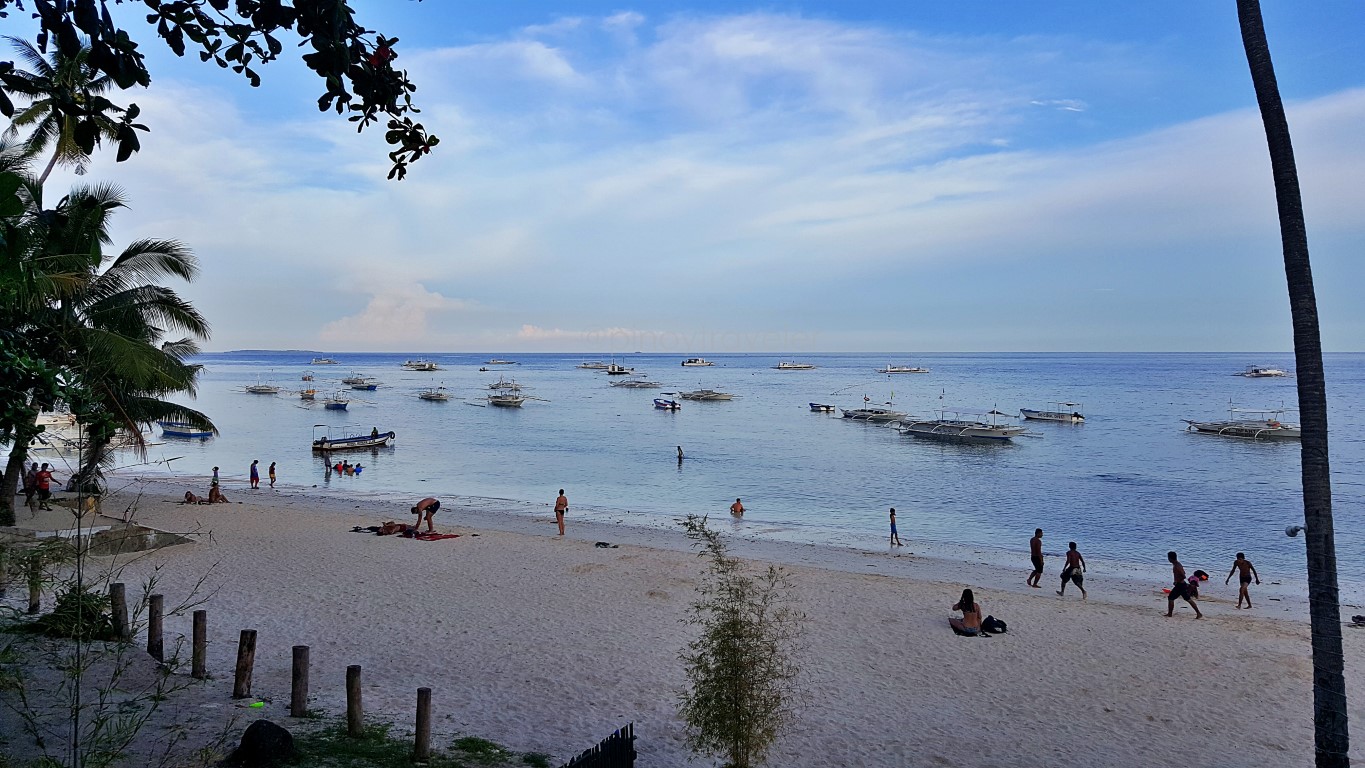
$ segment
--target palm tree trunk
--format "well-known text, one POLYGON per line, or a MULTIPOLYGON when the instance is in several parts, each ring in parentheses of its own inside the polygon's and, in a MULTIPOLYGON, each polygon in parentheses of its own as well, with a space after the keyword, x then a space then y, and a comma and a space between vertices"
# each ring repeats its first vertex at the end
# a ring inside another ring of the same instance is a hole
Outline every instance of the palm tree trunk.
POLYGON ((60 136, 56 142, 57 146, 54 151, 54 154, 38 179, 38 186, 41 188, 50 174, 54 169, 60 156, 61 139, 60 136))
POLYGON ((23 476, 28 458, 28 445, 38 433, 36 424, 21 425, 16 428, 13 445, 3 477, 0 481, 0 526, 11 526, 16 524, 15 509, 15 500, 20 478, 23 476))
POLYGON ((1258 0, 1237 0, 1237 8, 1245 50, 1266 133, 1274 180, 1292 320, 1302 437, 1301 463, 1312 646, 1316 766, 1320 768, 1349 766, 1347 704, 1343 672, 1342 639, 1331 499, 1325 382, 1317 312, 1301 197, 1290 134, 1277 84, 1258 0))

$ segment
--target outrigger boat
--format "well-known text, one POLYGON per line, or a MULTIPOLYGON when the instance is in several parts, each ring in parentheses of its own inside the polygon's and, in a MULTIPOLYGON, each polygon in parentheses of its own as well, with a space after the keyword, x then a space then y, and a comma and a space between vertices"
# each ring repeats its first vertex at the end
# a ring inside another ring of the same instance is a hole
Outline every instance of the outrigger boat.
POLYGON ((659 382, 636 378, 627 379, 608 382, 609 386, 621 388, 659 388, 663 385, 659 382))
POLYGON ((245 386, 245 392, 255 394, 270 394, 272 395, 280 393, 280 387, 264 383, 258 382, 255 384, 245 386))
POLYGON ((1289 376, 1287 372, 1281 369, 1270 367, 1247 366, 1245 370, 1235 375, 1238 375, 1250 378, 1273 377, 1284 377, 1289 376))
POLYGON ((485 365, 511 365, 518 364, 514 361, 504 360, 495 358, 485 361, 485 365))
POLYGON ((311 371, 305 371, 301 378, 302 381, 314 381, 314 373, 311 371))
POLYGON ((495 382, 488 385, 488 389, 493 390, 501 390, 513 392, 519 392, 523 387, 513 379, 507 379, 501 377, 495 382))
POLYGON ((367 381, 366 377, 354 371, 351 376, 341 379, 341 383, 348 385, 361 384, 367 381))
POLYGON ((312 450, 324 452, 382 447, 396 438, 396 433, 392 431, 381 433, 375 430, 368 434, 349 436, 338 438, 331 437, 331 427, 327 425, 314 425, 314 438, 312 442, 312 450), (318 438, 318 432, 320 428, 324 430, 323 435, 318 438))
POLYGON ((696 358, 689 358, 681 362, 681 367, 703 367, 714 366, 713 362, 708 361, 703 358, 698 357, 696 358))
POLYGON ((843 418, 858 421, 863 421, 884 424, 907 418, 908 413, 892 409, 894 397, 885 403, 889 407, 870 406, 871 398, 864 394, 864 406, 860 408, 842 410, 843 418))
POLYGON ((449 396, 446 392, 444 387, 437 387, 435 388, 430 388, 419 393, 418 398, 423 400, 432 401, 444 402, 449 400, 449 396))
POLYGON ((808 404, 812 412, 828 413, 832 413, 836 411, 836 407, 832 405, 816 403, 812 402, 808 404))
POLYGON ((790 361, 781 361, 776 365, 772 369, 781 370, 807 370, 816 369, 817 365, 790 361))
POLYGON ((440 370, 435 362, 420 359, 410 360, 403 362, 401 367, 408 370, 429 372, 440 370))
POLYGON ((907 374, 928 373, 929 369, 920 367, 908 366, 899 366, 893 365, 889 364, 883 368, 876 369, 876 372, 884 374, 907 374))
POLYGON ((157 425, 161 428, 163 437, 170 437, 200 439, 213 437, 212 430, 200 428, 185 422, 165 421, 158 421, 157 425))
POLYGON ((313 365, 333 365, 337 364, 337 361, 331 358, 325 357, 320 357, 318 358, 313 358, 310 364, 313 365))
POLYGON ((690 392, 679 392, 678 396, 684 399, 700 401, 727 401, 732 400, 734 396, 731 394, 708 389, 704 389, 690 392))
POLYGON ((350 401, 342 397, 342 393, 338 392, 332 397, 324 400, 324 408, 328 410, 346 410, 350 401))
POLYGON ((583 361, 575 367, 579 369, 598 370, 607 370, 609 366, 605 363, 598 361, 583 361))
POLYGON ((983 413, 945 409, 937 412, 939 418, 927 420, 901 420, 892 425, 903 434, 921 438, 966 442, 1005 442, 1028 431, 1024 426, 999 423, 999 417, 1011 417, 995 409, 983 413))
POLYGON ((673 400, 661 399, 653 399, 654 408, 662 410, 675 411, 679 410, 681 406, 679 403, 673 400))
POLYGON ((486 399, 488 404, 497 407, 521 407, 527 398, 515 392, 504 392, 488 395, 486 399))
POLYGON ((361 381, 350 385, 351 389, 365 391, 376 391, 379 384, 377 381, 369 379, 362 379, 361 381))
POLYGON ((1233 437, 1251 439, 1301 439, 1300 425, 1282 422, 1281 417, 1288 409, 1247 409, 1229 408, 1229 420, 1204 422, 1184 420, 1188 425, 1186 430, 1226 437, 1233 437))
POLYGON ((316 393, 315 389, 310 388, 299 391, 300 400, 314 400, 316 393))
POLYGON ((1055 405, 1055 410, 1020 409, 1021 416, 1027 420, 1037 420, 1076 424, 1083 423, 1085 419, 1084 415, 1080 412, 1081 404, 1070 402, 1059 402, 1048 405, 1055 405))
POLYGON ((606 373, 609 375, 626 375, 634 373, 634 369, 626 367, 613 363, 606 367, 606 373))

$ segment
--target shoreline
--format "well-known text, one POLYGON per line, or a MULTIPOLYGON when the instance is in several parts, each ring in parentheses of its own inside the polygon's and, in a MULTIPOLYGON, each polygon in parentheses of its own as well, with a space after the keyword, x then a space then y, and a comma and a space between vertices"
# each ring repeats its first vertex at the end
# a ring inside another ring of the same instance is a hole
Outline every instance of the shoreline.
MULTIPOLYGON (((684 676, 678 653, 691 636, 684 620, 705 568, 681 534, 576 520, 571 504, 567 537, 558 538, 549 509, 507 513, 466 504, 443 505, 435 526, 460 538, 426 541, 352 533, 349 528, 410 517, 404 504, 353 497, 316 497, 293 491, 230 492, 231 505, 179 505, 183 486, 150 484, 108 497, 105 512, 121 511, 141 491, 134 520, 166 531, 199 531, 194 542, 132 557, 121 578, 135 594, 140 578, 155 576, 170 606, 207 577, 210 681, 175 706, 210 720, 194 732, 205 738, 237 713, 236 733, 258 714, 288 726, 291 646, 311 646, 312 707, 334 716, 344 712, 346 666, 362 665, 366 716, 410 733, 415 688, 433 688, 434 744, 458 734, 480 736, 519 752, 544 752, 562 762, 628 722, 635 722, 642 765, 682 768, 690 764, 675 704, 684 676), (239 630, 258 630, 253 692, 265 707, 244 711, 228 698, 239 630)), ((1157 584, 1096 574, 1089 601, 1025 587, 1025 568, 998 568, 965 558, 905 556, 728 537, 731 553, 753 563, 787 562, 807 631, 800 663, 805 697, 794 723, 773 748, 772 765, 951 766, 1168 765, 1311 766, 1313 758, 1310 645, 1306 625, 1262 596, 1253 611, 1233 611, 1231 599, 1208 592, 1201 621, 1183 603, 1169 620, 1157 584), (972 586, 985 612, 1009 622, 1009 633, 988 638, 955 638, 945 622, 963 586, 972 586), (970 754, 962 752, 962 733, 972 733, 970 754)), ((1348 694, 1365 697, 1365 678, 1351 660, 1365 657, 1365 630, 1345 632, 1348 694)), ((189 616, 167 616, 167 639, 190 634, 189 616)), ((1360 733, 1365 721, 1357 707, 1350 723, 1360 733)), ((1057 560, 1043 585, 1057 582, 1057 560)))

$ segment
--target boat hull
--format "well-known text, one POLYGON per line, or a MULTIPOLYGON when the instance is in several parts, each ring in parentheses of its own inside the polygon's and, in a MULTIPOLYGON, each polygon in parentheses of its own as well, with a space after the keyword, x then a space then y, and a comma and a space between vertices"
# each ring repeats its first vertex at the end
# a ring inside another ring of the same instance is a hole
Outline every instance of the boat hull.
POLYGON ((983 423, 936 420, 937 421, 902 422, 898 429, 903 434, 919 438, 947 441, 963 442, 1004 443, 1027 431, 1023 427, 1008 425, 992 425, 983 423))
POLYGON ((836 407, 832 405, 813 403, 812 401, 809 405, 811 412, 831 413, 835 412, 836 407))
POLYGON ((169 437, 192 439, 203 439, 213 437, 213 432, 194 427, 188 424, 177 422, 158 422, 158 426, 162 429, 162 436, 169 437))
POLYGON ((675 411, 680 409, 680 404, 675 401, 660 399, 655 399, 653 402, 655 408, 662 410, 675 411))
POLYGON ((324 407, 328 410, 346 410, 349 402, 333 401, 331 402, 325 402, 324 407))
POLYGON ((1028 409, 1020 409, 1020 413, 1024 419, 1030 420, 1047 421, 1065 423, 1083 423, 1085 420, 1084 416, 1077 413, 1060 412, 1052 411, 1044 411, 1028 409))
POLYGON ((396 438, 396 433, 391 431, 374 437, 368 435, 355 437, 332 439, 323 438, 313 441, 312 450, 322 452, 363 449, 378 447, 383 447, 396 438))

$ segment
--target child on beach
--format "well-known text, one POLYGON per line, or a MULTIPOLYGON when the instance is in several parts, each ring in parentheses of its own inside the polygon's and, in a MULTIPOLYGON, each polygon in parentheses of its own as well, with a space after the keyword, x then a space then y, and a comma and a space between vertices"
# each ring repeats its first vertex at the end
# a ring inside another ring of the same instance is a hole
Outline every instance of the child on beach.
POLYGON ((276 462, 272 461, 268 468, 269 484, 271 488, 275 488, 276 476, 276 462))
POLYGON ((889 514, 890 522, 890 546, 903 546, 898 535, 896 520, 896 511, 894 507, 892 507, 889 514))
POLYGON ((1225 581, 1225 585, 1229 583, 1233 573, 1240 571, 1238 600, 1236 608, 1242 608, 1243 600, 1247 609, 1252 608, 1249 593, 1249 586, 1254 576, 1256 585, 1260 585, 1259 576, 1251 562, 1247 560, 1244 553, 1238 552, 1232 567, 1225 581))

